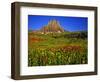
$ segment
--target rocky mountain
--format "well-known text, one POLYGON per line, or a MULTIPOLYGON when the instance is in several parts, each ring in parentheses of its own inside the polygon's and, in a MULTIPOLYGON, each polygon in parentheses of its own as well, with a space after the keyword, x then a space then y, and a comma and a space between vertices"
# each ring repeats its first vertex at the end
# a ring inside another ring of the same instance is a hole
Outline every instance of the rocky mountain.
POLYGON ((64 30, 61 26, 59 22, 56 20, 53 20, 49 21, 47 25, 41 28, 40 31, 41 32, 44 34, 51 33, 59 33, 64 32, 64 30))

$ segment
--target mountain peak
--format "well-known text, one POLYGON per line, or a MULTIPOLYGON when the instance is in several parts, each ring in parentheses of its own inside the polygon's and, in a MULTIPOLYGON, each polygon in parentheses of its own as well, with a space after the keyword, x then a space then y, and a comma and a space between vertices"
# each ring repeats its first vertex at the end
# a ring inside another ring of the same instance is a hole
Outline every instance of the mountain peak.
POLYGON ((59 22, 56 20, 50 20, 47 25, 41 28, 40 31, 44 33, 44 34, 47 33, 59 33, 64 32, 64 30, 61 26, 59 22))

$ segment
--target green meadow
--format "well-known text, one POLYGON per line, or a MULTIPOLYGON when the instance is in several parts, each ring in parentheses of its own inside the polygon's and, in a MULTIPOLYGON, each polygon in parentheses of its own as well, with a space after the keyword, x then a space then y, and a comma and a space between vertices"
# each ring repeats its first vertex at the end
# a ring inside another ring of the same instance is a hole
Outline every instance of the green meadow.
POLYGON ((28 32, 28 66, 43 66, 60 65, 70 65, 74 64, 72 65, 81 64, 85 64, 89 63, 87 61, 88 54, 86 53, 88 52, 87 49, 87 32, 68 32, 56 33, 52 33, 44 34, 32 32, 30 32, 32 31, 28 32))

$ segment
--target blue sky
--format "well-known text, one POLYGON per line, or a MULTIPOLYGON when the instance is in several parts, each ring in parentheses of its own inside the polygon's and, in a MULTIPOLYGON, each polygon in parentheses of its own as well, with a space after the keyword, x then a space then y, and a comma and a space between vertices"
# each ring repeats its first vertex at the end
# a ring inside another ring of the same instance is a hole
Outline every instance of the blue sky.
POLYGON ((88 18, 86 17, 77 17, 63 16, 53 16, 39 15, 28 15, 28 30, 38 30, 44 26, 46 26, 50 20, 57 20, 64 29, 68 31, 87 31, 88 27, 88 18))

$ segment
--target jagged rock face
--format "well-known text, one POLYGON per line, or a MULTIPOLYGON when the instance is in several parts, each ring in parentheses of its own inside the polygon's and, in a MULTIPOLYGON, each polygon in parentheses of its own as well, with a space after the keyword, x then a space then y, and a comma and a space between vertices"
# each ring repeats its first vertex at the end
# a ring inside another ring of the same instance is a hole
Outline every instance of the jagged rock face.
POLYGON ((43 27, 40 31, 44 33, 59 33, 64 32, 64 30, 61 26, 58 21, 54 20, 51 20, 48 24, 48 25, 43 27))

